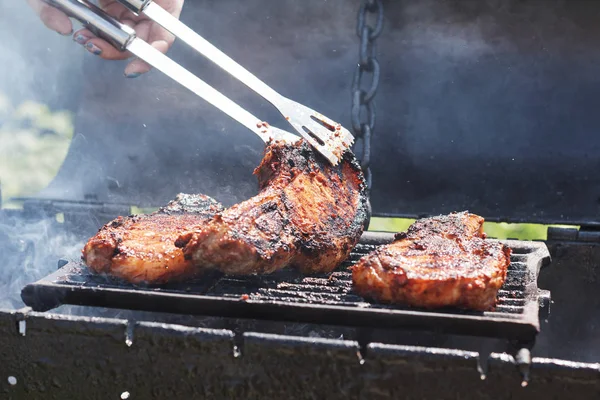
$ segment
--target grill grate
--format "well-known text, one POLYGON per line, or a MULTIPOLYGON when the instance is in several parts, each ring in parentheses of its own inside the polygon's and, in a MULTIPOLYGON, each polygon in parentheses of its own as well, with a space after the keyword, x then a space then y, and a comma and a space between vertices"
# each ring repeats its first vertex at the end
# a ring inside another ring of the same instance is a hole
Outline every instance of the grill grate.
POLYGON ((24 302, 37 311, 45 311, 63 304, 69 304, 240 318, 253 318, 318 324, 396 328, 424 329, 456 334, 499 337, 520 340, 532 340, 539 330, 539 309, 537 279, 540 267, 550 259, 545 244, 538 242, 504 241, 514 250, 505 283, 498 294, 498 303, 494 312, 474 312, 452 309, 431 311, 372 303, 353 293, 351 275, 347 268, 376 247, 391 240, 391 235, 375 235, 366 233, 347 261, 332 274, 304 276, 295 271, 287 270, 266 276, 230 277, 213 274, 198 281, 182 284, 171 284, 160 287, 140 287, 92 274, 80 263, 68 263, 56 272, 37 282, 26 286, 21 293, 24 302))

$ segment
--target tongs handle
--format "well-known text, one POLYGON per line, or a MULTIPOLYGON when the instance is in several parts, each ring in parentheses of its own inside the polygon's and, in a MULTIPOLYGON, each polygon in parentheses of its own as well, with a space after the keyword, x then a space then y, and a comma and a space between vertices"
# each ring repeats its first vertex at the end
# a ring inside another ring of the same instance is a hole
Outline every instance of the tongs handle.
MULTIPOLYGON (((161 18, 161 25, 175 36, 186 41, 189 44, 197 51, 212 61, 224 70, 239 80, 278 108, 280 104, 285 98, 257 77, 205 39, 184 24, 169 24, 168 27, 164 25, 165 19, 161 18)), ((119 0, 117 1, 137 15, 144 12, 152 19, 156 21, 156 13, 163 14, 164 17, 172 17, 163 9, 154 4, 153 7, 147 7, 154 1, 150 0, 119 0)))
POLYGON ((69 16, 77 20, 97 36, 107 41, 121 51, 125 51, 127 46, 136 36, 135 31, 128 26, 121 23, 93 4, 77 0, 43 0, 48 4, 62 11, 69 16))
MULTIPOLYGON (((111 17, 98 7, 82 0, 42 0, 59 9, 80 22, 96 35, 108 41, 114 46, 122 51, 128 50, 150 64, 157 68, 219 109, 257 134, 266 143, 272 139, 294 142, 300 138, 285 131, 265 124, 235 103, 211 87, 141 39, 136 39, 136 35, 134 30, 111 17)), ((140 0, 138 6, 142 7, 150 3, 150 0, 140 0)))

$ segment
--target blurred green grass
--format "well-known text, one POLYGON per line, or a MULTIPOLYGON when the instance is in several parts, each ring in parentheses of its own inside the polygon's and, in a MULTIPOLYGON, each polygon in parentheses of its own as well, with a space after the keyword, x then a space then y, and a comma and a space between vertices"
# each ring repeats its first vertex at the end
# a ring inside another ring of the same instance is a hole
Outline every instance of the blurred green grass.
POLYGON ((11 201, 10 199, 17 196, 29 196, 33 195, 48 185, 58 171, 67 153, 70 141, 73 135, 73 117, 70 112, 61 110, 55 111, 51 110, 45 105, 31 101, 27 101, 20 104, 13 104, 8 97, 0 93, 0 182, 2 190, 2 204, 4 208, 11 208, 18 207, 17 203, 11 201))
MULTIPOLYGON (((32 196, 49 184, 58 171, 67 153, 69 145, 74 132, 73 114, 63 110, 50 110, 46 105, 30 101, 14 105, 8 97, 0 93, 0 182, 2 190, 2 206, 6 208, 19 207, 19 203, 9 200, 14 197, 32 196)), ((537 224, 514 224, 486 222, 484 226, 485 231, 489 236, 501 239, 514 238, 524 240, 545 240, 548 226, 537 224)), ((404 232, 414 220, 399 218, 381 218, 373 217, 369 229, 370 231, 404 232)), ((151 213, 155 208, 142 209, 132 206, 132 214, 151 213)))
MULTIPOLYGON (((516 224, 506 223, 484 222, 484 230, 489 237, 500 239, 540 240, 547 240, 547 229, 549 226, 564 227, 563 225, 523 224, 522 223, 516 224)), ((394 218, 383 218, 373 217, 368 230, 373 231, 401 232, 406 230, 414 221, 414 219, 394 218)))

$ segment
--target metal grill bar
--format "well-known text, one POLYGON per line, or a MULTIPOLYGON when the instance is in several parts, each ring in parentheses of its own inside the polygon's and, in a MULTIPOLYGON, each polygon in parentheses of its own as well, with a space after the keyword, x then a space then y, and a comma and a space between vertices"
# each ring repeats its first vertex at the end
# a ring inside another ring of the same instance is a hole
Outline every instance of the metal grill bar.
MULTIPOLYGON (((546 245, 536 242, 504 241, 514 250, 505 284, 498 294, 498 304, 493 312, 477 312, 449 309, 430 311, 371 303, 352 292, 351 273, 346 269, 364 255, 375 249, 375 244, 358 244, 349 259, 336 271, 328 275, 304 276, 295 271, 287 270, 266 276, 230 277, 215 274, 196 282, 155 287, 139 287, 91 274, 80 263, 69 263, 56 272, 37 282, 26 286, 21 293, 26 304, 37 311, 45 311, 63 304, 69 304, 239 318, 250 318, 332 325, 363 326, 382 328, 403 328, 432 330, 456 334, 499 337, 520 340, 532 340, 539 330, 537 277, 541 266, 550 259, 546 245)), ((378 241, 382 244, 391 241, 392 236, 379 235, 376 241, 367 234, 366 243, 378 241)))

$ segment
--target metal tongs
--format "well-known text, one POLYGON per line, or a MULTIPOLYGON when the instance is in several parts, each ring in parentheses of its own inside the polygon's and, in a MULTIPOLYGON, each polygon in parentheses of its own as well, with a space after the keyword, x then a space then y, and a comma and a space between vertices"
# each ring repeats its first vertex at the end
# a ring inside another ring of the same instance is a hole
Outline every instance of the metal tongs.
MULTIPOLYGON (((150 0, 117 0, 138 16, 142 12, 151 19, 238 79, 275 106, 298 133, 335 166, 354 141, 352 134, 338 123, 307 107, 282 96, 244 68, 159 6, 150 0)), ((272 126, 260 120, 178 64, 142 40, 137 38, 134 30, 111 17, 95 5, 82 0, 43 0, 80 22, 96 35, 106 40, 121 51, 129 51, 198 95, 258 135, 265 143, 272 139, 294 142, 300 138, 291 133, 272 126)))

